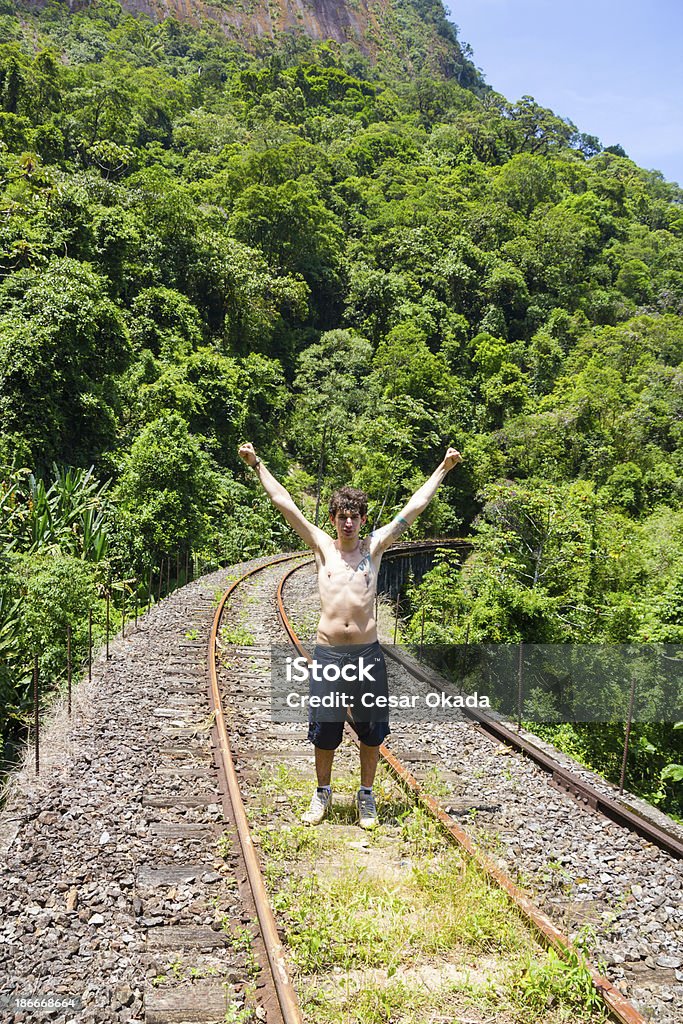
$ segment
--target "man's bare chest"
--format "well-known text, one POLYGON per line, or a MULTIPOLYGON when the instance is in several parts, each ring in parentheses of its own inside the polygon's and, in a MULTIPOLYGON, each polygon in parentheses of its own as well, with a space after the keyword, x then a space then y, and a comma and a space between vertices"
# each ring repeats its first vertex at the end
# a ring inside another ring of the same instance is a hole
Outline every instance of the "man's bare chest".
POLYGON ((333 549, 328 555, 318 566, 319 588, 324 591, 342 591, 346 590, 360 593, 376 586, 376 578, 377 572, 370 551, 364 550, 345 556, 333 549))

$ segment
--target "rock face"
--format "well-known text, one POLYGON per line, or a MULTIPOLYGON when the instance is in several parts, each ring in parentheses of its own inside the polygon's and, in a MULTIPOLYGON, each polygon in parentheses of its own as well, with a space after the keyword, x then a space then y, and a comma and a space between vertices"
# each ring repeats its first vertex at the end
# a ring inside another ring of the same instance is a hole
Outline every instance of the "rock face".
POLYGON ((302 33, 315 40, 331 39, 341 43, 348 42, 365 43, 369 28, 377 24, 374 9, 382 8, 383 4, 366 0, 278 0, 274 3, 267 0, 221 0, 217 3, 207 3, 202 0, 123 0, 123 7, 137 13, 144 14, 156 21, 171 16, 183 21, 199 23, 202 17, 218 22, 229 36, 239 37, 274 38, 277 33, 302 33))
MULTIPOLYGON (((217 23, 227 37, 250 49, 258 49, 274 41, 281 43, 288 38, 306 37, 319 42, 331 40, 340 45, 352 44, 373 61, 380 55, 409 74, 423 68, 450 77, 459 77, 465 65, 475 70, 464 57, 457 39, 457 30, 449 23, 441 0, 213 0, 120 0, 123 8, 135 15, 144 15, 157 23, 169 17, 198 26, 204 19, 217 23)), ((73 12, 86 6, 89 0, 67 0, 73 12)))

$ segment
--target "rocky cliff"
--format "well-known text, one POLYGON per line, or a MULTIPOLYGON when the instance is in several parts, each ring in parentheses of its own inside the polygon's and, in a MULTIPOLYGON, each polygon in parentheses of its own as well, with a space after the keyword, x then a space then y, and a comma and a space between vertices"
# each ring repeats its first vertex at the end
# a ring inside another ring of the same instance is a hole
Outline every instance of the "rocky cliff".
MULTIPOLYGON (((448 22, 441 0, 212 0, 121 0, 122 6, 131 13, 145 15, 156 21, 171 17, 198 25, 203 19, 217 23, 228 37, 254 49, 270 41, 277 43, 298 35, 317 41, 331 40, 339 44, 351 44, 374 61, 380 54, 394 65, 394 69, 412 73, 424 68, 449 76, 459 76, 467 63, 458 44, 455 27, 448 22)), ((82 0, 71 0, 72 7, 84 7, 82 0)))

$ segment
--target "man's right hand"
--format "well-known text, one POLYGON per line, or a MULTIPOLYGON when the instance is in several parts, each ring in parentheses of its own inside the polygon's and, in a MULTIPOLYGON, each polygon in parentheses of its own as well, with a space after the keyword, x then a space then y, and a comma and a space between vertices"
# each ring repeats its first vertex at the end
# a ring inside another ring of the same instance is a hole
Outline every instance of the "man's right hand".
POLYGON ((449 447, 444 458, 444 466, 447 472, 454 468, 459 463, 463 461, 462 456, 458 450, 453 447, 449 447))
POLYGON ((257 471, 258 480, 274 506, 283 516, 286 521, 304 542, 315 551, 320 550, 321 544, 330 545, 332 541, 328 534, 309 522, 298 507, 285 487, 279 483, 269 470, 264 466, 256 452, 252 443, 247 442, 238 446, 238 453, 241 459, 251 468, 261 466, 257 471))
POLYGON ((239 455, 247 465, 253 468, 257 462, 257 456, 253 445, 250 441, 239 446, 238 451, 239 455))

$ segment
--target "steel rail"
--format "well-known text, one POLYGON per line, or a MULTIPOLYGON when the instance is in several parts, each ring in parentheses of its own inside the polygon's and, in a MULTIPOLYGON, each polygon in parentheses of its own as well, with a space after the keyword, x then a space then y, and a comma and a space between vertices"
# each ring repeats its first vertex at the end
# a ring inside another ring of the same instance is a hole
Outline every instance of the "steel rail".
MULTIPOLYGON (((466 851, 492 881, 505 891, 524 918, 531 924, 543 941, 565 955, 579 955, 574 945, 552 922, 492 860, 478 848, 473 841, 451 818, 430 795, 425 792, 412 774, 383 743, 380 747, 380 755, 397 778, 409 788, 420 803, 435 817, 450 839, 466 851)), ((587 963, 594 987, 611 1014, 622 1024, 648 1024, 637 1010, 608 979, 587 963)), ((294 572, 311 563, 305 562, 287 571, 279 583, 276 597, 278 612, 286 632, 295 647, 310 663, 311 659, 294 630, 284 607, 284 587, 294 572)), ((358 742, 347 721, 346 727, 354 742, 358 742)))
POLYGON ((280 563, 301 557, 302 553, 272 559, 263 565, 252 568, 231 584, 223 595, 214 617, 209 642, 208 657, 210 696, 218 740, 218 749, 222 762, 230 801, 252 895, 281 1014, 284 1024, 304 1024, 296 993, 288 974, 283 947, 278 934, 277 926, 264 884, 260 864, 251 833, 235 770, 218 682, 216 663, 218 633, 222 616, 227 602, 237 587, 255 574, 280 563))

